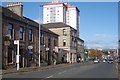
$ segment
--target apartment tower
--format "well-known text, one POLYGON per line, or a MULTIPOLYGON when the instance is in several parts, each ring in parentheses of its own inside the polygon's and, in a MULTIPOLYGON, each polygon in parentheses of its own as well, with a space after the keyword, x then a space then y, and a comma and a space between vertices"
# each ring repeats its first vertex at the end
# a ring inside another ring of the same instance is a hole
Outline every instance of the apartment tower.
POLYGON ((53 1, 53 2, 45 4, 43 4, 43 22, 44 24, 49 23, 63 22, 64 23, 72 27, 77 30, 77 37, 79 37, 79 25, 80 27, 79 23, 80 15, 79 14, 80 10, 75 6, 73 6, 67 3, 57 1, 53 1))

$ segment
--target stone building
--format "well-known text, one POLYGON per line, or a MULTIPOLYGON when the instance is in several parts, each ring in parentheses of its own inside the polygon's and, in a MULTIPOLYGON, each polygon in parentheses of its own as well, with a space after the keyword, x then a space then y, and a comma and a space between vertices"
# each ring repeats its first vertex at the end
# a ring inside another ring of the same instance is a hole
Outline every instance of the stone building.
POLYGON ((77 31, 73 28, 71 26, 64 24, 66 23, 59 22, 57 23, 52 23, 44 24, 40 25, 42 26, 49 29, 50 30, 55 33, 59 35, 58 40, 58 47, 61 49, 67 50, 66 57, 67 55, 67 62, 71 63, 75 63, 77 58, 77 31))
POLYGON ((19 58, 20 67, 25 67, 33 65, 36 65, 35 62, 36 61, 35 58, 36 57, 38 52, 37 53, 38 49, 37 50, 38 42, 38 24, 35 22, 25 17, 22 17, 14 13, 8 9, 3 7, 2 8, 2 19, 3 35, 3 62, 4 62, 3 66, 6 67, 10 67, 8 68, 15 67, 16 67, 16 53, 17 55, 16 45, 14 45, 14 40, 19 40, 19 46, 20 50, 19 48, 20 60, 19 58), (33 47, 32 49, 28 49, 28 46, 32 46, 33 47))
POLYGON ((77 50, 77 60, 79 60, 79 58, 82 59, 84 59, 84 40, 83 40, 79 38, 77 38, 77 47, 78 45, 77 50))
MULTIPOLYGON (((38 58, 39 54, 39 24, 36 22, 30 19, 23 16, 22 13, 23 12, 22 10, 23 8, 22 3, 14 3, 10 4, 6 7, 2 7, 2 13, 0 13, 1 14, 2 14, 2 48, 2 67, 6 69, 11 68, 15 68, 16 66, 16 53, 17 55, 16 45, 14 43, 15 40, 19 40, 19 63, 20 67, 25 67, 38 66, 39 60, 38 58)), ((45 28, 41 27, 40 30, 40 43, 41 41, 40 52, 41 58, 40 58, 41 63, 46 64, 53 64, 53 63, 58 60, 55 60, 57 56, 57 54, 56 56, 57 50, 54 48, 57 48, 58 39, 58 35, 45 28), (44 47, 43 49, 42 45, 43 47, 43 42, 45 42, 44 47), (46 49, 48 50, 45 50, 46 49)))
POLYGON ((58 35, 49 30, 48 29, 41 26, 40 29, 41 27, 41 32, 40 36, 41 34, 41 39, 40 40, 41 44, 40 48, 41 48, 40 52, 41 56, 41 64, 44 65, 56 64, 58 61, 58 35))

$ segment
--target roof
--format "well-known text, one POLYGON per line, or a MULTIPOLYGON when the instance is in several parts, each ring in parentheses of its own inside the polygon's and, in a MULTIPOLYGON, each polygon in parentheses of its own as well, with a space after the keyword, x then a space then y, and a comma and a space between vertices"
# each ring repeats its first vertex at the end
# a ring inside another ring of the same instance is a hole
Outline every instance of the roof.
POLYGON ((47 32, 51 34, 53 34, 57 36, 59 36, 59 35, 53 32, 46 28, 42 26, 40 28, 41 31, 47 32))
POLYGON ((41 24, 41 26, 42 26, 49 29, 54 28, 58 28, 69 27, 76 31, 77 30, 72 27, 62 22, 55 22, 57 23, 53 23, 41 24))
POLYGON ((83 40, 78 37, 77 38, 78 40, 84 43, 84 40, 83 40))
POLYGON ((77 8, 75 9, 79 12, 81 11, 75 6, 71 6, 73 5, 66 4, 63 2, 62 2, 56 1, 58 2, 53 2, 41 5, 44 6, 55 5, 62 4, 67 8, 77 8))
POLYGON ((49 29, 52 28, 58 28, 69 27, 75 30, 75 29, 68 25, 64 23, 60 22, 55 22, 57 23, 53 23, 41 24, 41 26, 42 26, 49 29))
POLYGON ((73 5, 66 4, 66 7, 69 8, 77 8, 75 9, 79 12, 81 11, 75 6, 71 6, 73 5))
MULTIPOLYGON (((8 18, 8 17, 17 21, 25 23, 29 23, 29 25, 33 26, 38 28, 39 26, 40 25, 36 22, 28 18, 23 16, 23 17, 20 16, 14 13, 8 9, 4 7, 2 7, 2 18, 4 16, 8 18)), ((43 31, 53 34, 59 36, 46 28, 42 27, 41 27, 40 29, 43 31)), ((1 6, 0 5, 0 7, 1 7, 1 6)))
POLYGON ((25 19, 29 21, 32 25, 34 25, 38 27, 39 25, 39 23, 35 22, 35 21, 30 19, 26 17, 24 17, 25 19))
MULTIPOLYGON (((40 25, 38 23, 28 18, 23 16, 23 17, 20 16, 16 14, 7 8, 6 7, 2 7, 2 17, 4 17, 4 16, 8 18, 10 18, 20 22, 27 23, 29 22, 29 26, 30 25, 38 27, 40 25)), ((0 5, 0 7, 1 7, 1 6, 0 5)))
POLYGON ((43 6, 54 5, 62 4, 65 5, 64 2, 58 2, 60 1, 56 2, 52 2, 45 4, 43 4, 43 6))

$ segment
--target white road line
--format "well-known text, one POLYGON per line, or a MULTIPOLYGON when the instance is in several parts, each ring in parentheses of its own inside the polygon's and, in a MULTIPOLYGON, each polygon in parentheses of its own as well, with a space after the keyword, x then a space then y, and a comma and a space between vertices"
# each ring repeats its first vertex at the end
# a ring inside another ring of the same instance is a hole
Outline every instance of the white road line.
POLYGON ((72 70, 77 69, 75 68, 71 68, 73 69, 69 69, 72 70))
POLYGON ((64 71, 57 73, 60 74, 67 72, 66 70, 64 71))
POLYGON ((68 71, 63 71, 63 73, 64 73, 68 71))
POLYGON ((50 78, 54 76, 52 75, 45 78, 50 78))
POLYGON ((45 78, 44 78, 40 80, 45 80, 45 78))
POLYGON ((60 74, 62 74, 62 72, 57 73, 60 74))

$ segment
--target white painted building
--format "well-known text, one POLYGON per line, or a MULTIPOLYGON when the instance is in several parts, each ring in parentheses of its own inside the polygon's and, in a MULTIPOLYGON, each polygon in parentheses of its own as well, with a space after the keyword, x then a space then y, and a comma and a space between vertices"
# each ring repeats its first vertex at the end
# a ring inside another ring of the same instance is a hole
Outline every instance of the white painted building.
POLYGON ((50 2, 52 3, 44 4, 43 7, 43 21, 44 25, 46 23, 48 23, 61 22, 66 23, 66 7, 64 3, 62 2, 50 2))
POLYGON ((43 5, 43 22, 44 24, 49 23, 61 22, 66 23, 66 24, 71 26, 72 27, 77 30, 77 35, 79 38, 79 25, 80 27, 79 22, 80 24, 79 19, 80 19, 79 12, 80 12, 78 8, 74 6, 72 6, 66 3, 57 1, 52 1, 54 2, 48 3, 43 5))

